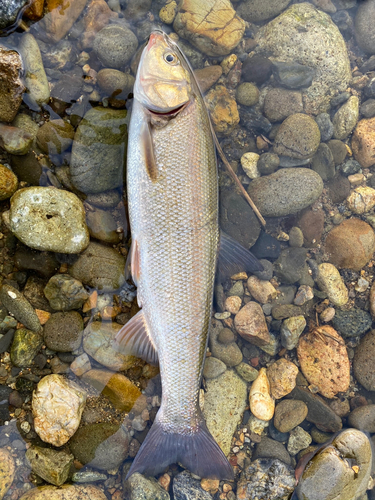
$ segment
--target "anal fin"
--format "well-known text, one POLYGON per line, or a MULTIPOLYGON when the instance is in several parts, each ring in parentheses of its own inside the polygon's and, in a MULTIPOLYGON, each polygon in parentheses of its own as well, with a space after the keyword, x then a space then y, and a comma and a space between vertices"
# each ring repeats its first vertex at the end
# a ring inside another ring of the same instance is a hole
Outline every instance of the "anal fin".
POLYGON ((141 310, 122 327, 117 334, 114 340, 114 345, 116 349, 123 354, 129 355, 133 355, 142 359, 151 364, 156 365, 158 364, 158 357, 156 349, 151 337, 147 323, 142 310, 141 310))
POLYGON ((246 271, 254 272, 257 271, 263 271, 263 266, 253 254, 239 243, 228 235, 222 231, 220 231, 220 239, 218 263, 218 268, 219 274, 223 277, 229 277, 237 272, 246 271))

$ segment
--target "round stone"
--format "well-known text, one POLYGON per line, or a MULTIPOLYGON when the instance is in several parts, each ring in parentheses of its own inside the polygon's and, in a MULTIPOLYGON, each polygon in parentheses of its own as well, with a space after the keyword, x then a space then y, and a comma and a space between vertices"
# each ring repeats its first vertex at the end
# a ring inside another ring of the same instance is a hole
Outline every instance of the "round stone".
POLYGON ((237 87, 236 96, 237 102, 242 105, 249 106, 253 106, 258 102, 259 98, 259 91, 257 87, 252 83, 248 82, 244 82, 237 87))
POLYGON ((373 21, 375 14, 375 3, 372 1, 367 1, 359 4, 357 12, 355 19, 355 34, 358 45, 366 52, 369 54, 375 54, 375 36, 373 28, 373 21))
POLYGON ((303 112, 303 105, 301 92, 278 88, 272 88, 266 95, 264 101, 264 115, 272 122, 280 122, 287 118, 290 115, 303 112))
POLYGON ((59 352, 70 352, 79 348, 81 344, 84 326, 81 315, 75 311, 70 311, 68 312, 60 312, 52 314, 50 318, 44 326, 44 339, 46 344, 49 349, 59 352))
POLYGON ((353 337, 358 337, 364 334, 370 329, 372 324, 372 320, 371 316, 368 312, 361 309, 355 308, 347 310, 337 310, 333 319, 333 326, 342 334, 344 338, 353 337))
POLYGON ((130 60, 137 50, 138 44, 137 38, 132 31, 124 26, 114 24, 112 25, 108 25, 99 31, 95 37, 93 45, 94 50, 97 56, 104 67, 120 69, 124 67, 126 63, 130 60))
POLYGON ((274 419, 274 425, 276 429, 283 433, 289 432, 296 427, 305 420, 308 412, 308 408, 306 404, 302 401, 290 399, 285 399, 276 405, 274 419))
POLYGON ((274 152, 280 155, 288 156, 292 158, 303 159, 308 159, 317 151, 320 141, 320 133, 318 125, 310 116, 300 113, 296 113, 285 119, 278 129, 275 139, 274 152))
POLYGON ((359 100, 357 96, 351 96, 346 103, 342 105, 336 113, 332 121, 334 129, 334 138, 340 140, 345 140, 352 131, 356 125, 358 120, 359 114, 359 100))
POLYGON ((375 330, 372 330, 364 336, 355 350, 355 354, 353 362, 353 366, 354 374, 359 383, 366 389, 370 391, 375 391, 375 373, 373 367, 373 361, 375 354, 375 330))
POLYGON ((128 95, 133 89, 135 79, 132 75, 113 69, 107 68, 99 71, 97 77, 97 82, 100 88, 106 95, 111 96, 115 93, 115 98, 121 98, 126 99, 128 95))

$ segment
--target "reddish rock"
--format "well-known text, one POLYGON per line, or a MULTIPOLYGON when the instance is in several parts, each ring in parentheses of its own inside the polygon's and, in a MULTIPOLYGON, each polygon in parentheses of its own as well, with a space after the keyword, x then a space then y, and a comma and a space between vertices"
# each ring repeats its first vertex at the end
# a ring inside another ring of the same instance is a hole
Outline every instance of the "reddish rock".
POLYGON ((194 72, 201 90, 203 94, 212 87, 217 81, 221 76, 223 72, 221 65, 212 65, 204 68, 195 70, 194 72))
POLYGON ((269 333, 262 308, 257 302, 250 301, 237 313, 234 319, 235 328, 240 335, 246 340, 254 345, 263 346, 269 344, 271 339, 269 333))
POLYGON ((46 5, 47 14, 46 14, 41 22, 45 31, 45 38, 51 42, 55 43, 62 39, 68 32, 83 10, 88 0, 74 0, 74 3, 70 0, 47 0, 46 5))
POLYGON ((91 47, 96 33, 109 23, 110 19, 118 18, 118 14, 114 12, 109 8, 107 3, 103 0, 91 0, 88 5, 86 14, 83 19, 85 27, 85 30, 82 36, 81 41, 82 47, 85 48, 91 47))
POLYGON ((320 243, 324 227, 324 221, 325 217, 323 209, 315 209, 309 208, 302 211, 297 224, 302 231, 304 238, 304 247, 316 247, 320 243))
POLYGON ((332 229, 327 236, 325 244, 325 251, 329 258, 329 262, 340 268, 349 268, 358 271, 368 263, 372 256, 375 249, 375 233, 369 224, 357 218, 353 218, 345 220, 338 226, 332 229))
POLYGON ((363 119, 359 121, 354 131, 351 144, 355 159, 360 163, 363 168, 368 168, 375 164, 375 117, 367 119, 363 119))

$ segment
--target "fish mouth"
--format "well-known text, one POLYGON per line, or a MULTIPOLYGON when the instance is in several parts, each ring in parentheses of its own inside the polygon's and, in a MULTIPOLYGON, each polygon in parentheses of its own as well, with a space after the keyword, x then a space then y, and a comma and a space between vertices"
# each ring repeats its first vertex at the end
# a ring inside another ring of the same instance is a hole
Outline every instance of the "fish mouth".
POLYGON ((185 103, 180 106, 171 110, 167 111, 157 111, 148 108, 148 111, 153 115, 157 116, 172 117, 176 115, 182 111, 187 105, 187 103, 185 103))

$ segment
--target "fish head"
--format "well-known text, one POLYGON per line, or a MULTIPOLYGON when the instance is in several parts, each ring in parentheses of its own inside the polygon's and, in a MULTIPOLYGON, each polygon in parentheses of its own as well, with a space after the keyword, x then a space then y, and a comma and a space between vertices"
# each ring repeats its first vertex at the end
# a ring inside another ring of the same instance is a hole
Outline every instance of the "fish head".
POLYGON ((189 102, 192 96, 192 72, 185 58, 175 43, 162 31, 153 31, 150 36, 147 44, 143 51, 138 68, 134 89, 134 97, 145 107, 151 111, 164 114, 174 112, 189 102))

